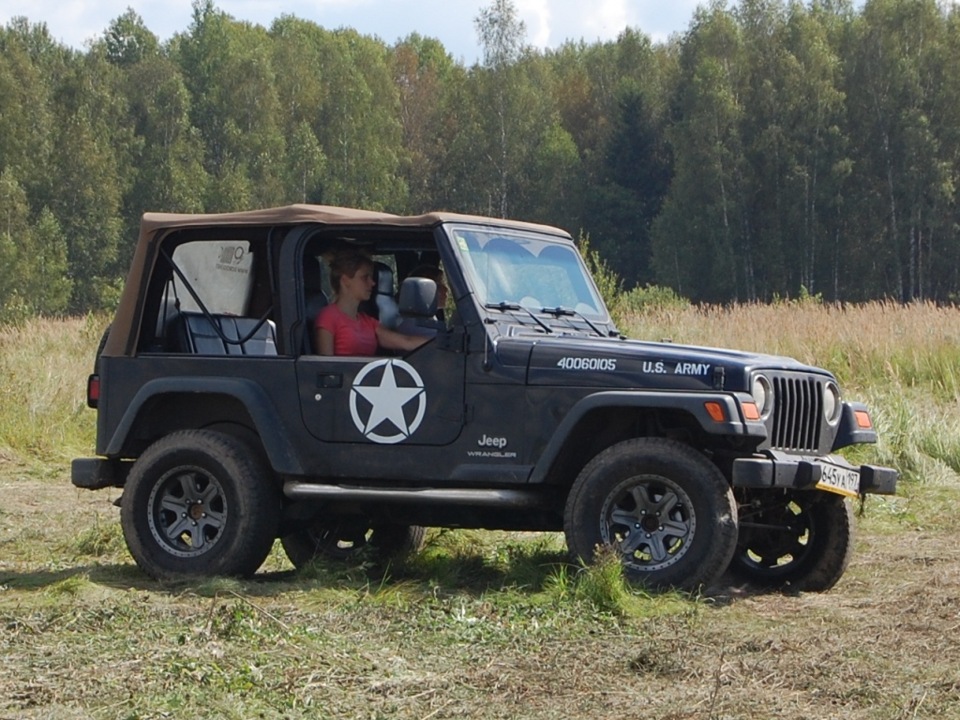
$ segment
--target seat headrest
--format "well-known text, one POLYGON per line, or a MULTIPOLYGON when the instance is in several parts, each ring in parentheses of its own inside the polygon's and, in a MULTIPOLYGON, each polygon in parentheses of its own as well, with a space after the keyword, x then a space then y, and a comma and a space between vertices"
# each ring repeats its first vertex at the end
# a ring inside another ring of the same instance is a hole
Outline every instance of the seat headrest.
POLYGON ((376 282, 376 291, 378 295, 388 295, 392 296, 394 292, 393 277, 393 271, 389 266, 381 262, 375 262, 374 267, 376 282))

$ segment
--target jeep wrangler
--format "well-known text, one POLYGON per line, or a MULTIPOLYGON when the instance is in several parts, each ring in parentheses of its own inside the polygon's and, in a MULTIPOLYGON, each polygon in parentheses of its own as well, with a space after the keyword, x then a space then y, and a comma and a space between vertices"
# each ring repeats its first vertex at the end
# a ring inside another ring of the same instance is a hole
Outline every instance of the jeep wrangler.
POLYGON ((850 498, 895 491, 897 471, 872 465, 853 466, 834 452, 853 444, 877 441, 866 406, 844 400, 832 374, 783 357, 627 339, 618 332, 569 234, 535 224, 442 213, 410 217, 330 207, 299 205, 217 215, 146 214, 117 313, 105 336, 88 383, 88 404, 97 410, 96 457, 73 460, 72 484, 83 489, 122 488, 120 515, 125 542, 141 570, 156 578, 253 574, 278 538, 296 568, 319 556, 348 558, 362 548, 387 554, 419 549, 427 526, 564 532, 571 556, 589 563, 600 547, 614 548, 629 580, 647 587, 693 589, 712 583, 725 571, 757 585, 819 591, 832 587, 849 564, 854 530, 850 498), (328 357, 315 352, 313 320, 331 293, 325 257, 344 244, 362 248, 375 260, 377 289, 368 311, 393 328, 400 323, 431 338, 404 356, 328 357), (451 291, 447 309, 436 308, 437 285, 432 279, 406 276, 423 263, 442 267, 451 291))

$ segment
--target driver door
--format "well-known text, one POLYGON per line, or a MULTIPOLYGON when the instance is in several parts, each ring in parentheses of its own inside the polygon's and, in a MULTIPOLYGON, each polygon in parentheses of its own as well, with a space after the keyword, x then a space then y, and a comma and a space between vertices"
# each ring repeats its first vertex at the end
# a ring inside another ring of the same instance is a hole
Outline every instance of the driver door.
POLYGON ((375 446, 406 445, 447 445, 458 439, 464 424, 464 353, 442 348, 437 337, 406 357, 337 357, 304 355, 296 362, 302 415, 306 428, 317 439, 328 442, 375 446))

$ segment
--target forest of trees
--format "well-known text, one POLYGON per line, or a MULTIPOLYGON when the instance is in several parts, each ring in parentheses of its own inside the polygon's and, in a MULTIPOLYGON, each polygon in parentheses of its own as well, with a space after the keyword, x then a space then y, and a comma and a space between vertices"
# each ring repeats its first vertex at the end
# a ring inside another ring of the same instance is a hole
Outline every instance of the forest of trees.
POLYGON ((268 29, 231 18, 208 0, 196 0, 190 26, 164 43, 129 9, 81 52, 52 41, 46 26, 18 17, 0 30, 0 319, 99 310, 115 302, 144 211, 217 212, 308 202, 408 213, 441 210, 510 217, 560 226, 589 242, 629 286, 657 283, 699 302, 762 301, 811 293, 833 302, 875 299, 955 301, 960 297, 960 10, 936 0, 868 0, 859 9, 849 0, 742 0, 734 5, 717 0, 698 9, 685 33, 655 44, 639 29, 625 29, 613 43, 571 43, 547 52, 529 48, 512 0, 495 0, 474 19, 483 61, 466 68, 436 40, 413 34, 392 46, 349 29, 330 30, 298 17, 280 16, 268 29))

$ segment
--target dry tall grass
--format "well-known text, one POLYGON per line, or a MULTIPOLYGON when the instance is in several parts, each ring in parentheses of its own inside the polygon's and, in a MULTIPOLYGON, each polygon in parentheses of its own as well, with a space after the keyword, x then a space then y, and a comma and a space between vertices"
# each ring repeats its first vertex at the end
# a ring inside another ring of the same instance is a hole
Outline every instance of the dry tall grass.
POLYGON ((89 454, 93 446, 96 415, 86 407, 86 377, 92 370, 96 347, 107 321, 100 317, 88 316, 82 318, 60 319, 34 319, 12 325, 0 325, 0 452, 14 452, 23 460, 65 460, 79 453, 89 454))
POLYGON ((853 389, 888 383, 909 387, 925 386, 945 400, 960 397, 958 373, 960 366, 960 308, 921 303, 904 306, 890 302, 873 302, 861 305, 828 305, 811 302, 789 303, 669 308, 627 319, 627 333, 633 337, 655 339, 669 338, 675 342, 709 345, 791 356, 808 363, 825 367, 835 373, 846 387, 853 389))
POLYGON ((899 467, 907 480, 957 481, 960 463, 960 308, 918 303, 905 306, 890 302, 873 302, 861 305, 828 305, 809 301, 759 305, 669 307, 628 317, 623 329, 630 337, 725 347, 787 356, 828 369, 837 376, 847 398, 868 402, 880 435, 879 445, 853 454, 899 467))
MULTIPOLYGON (((960 467, 960 309, 929 304, 900 305, 888 302, 841 306, 806 301, 759 305, 666 307, 628 316, 622 327, 630 337, 732 348, 790 356, 835 372, 848 398, 869 402, 882 439, 880 445, 867 450, 866 457, 901 467, 909 479, 953 479, 960 467)), ((31 458, 61 460, 93 450, 95 415, 85 407, 85 380, 92 367, 96 345, 108 320, 91 316, 64 320, 36 319, 21 324, 0 326, 0 451, 31 458)))

